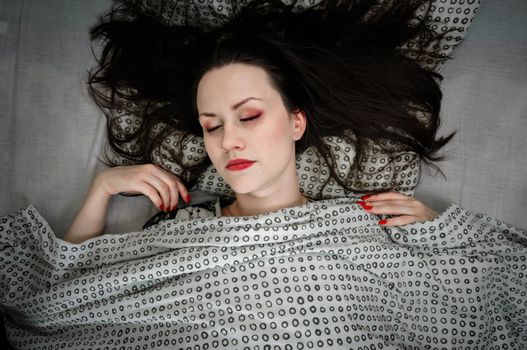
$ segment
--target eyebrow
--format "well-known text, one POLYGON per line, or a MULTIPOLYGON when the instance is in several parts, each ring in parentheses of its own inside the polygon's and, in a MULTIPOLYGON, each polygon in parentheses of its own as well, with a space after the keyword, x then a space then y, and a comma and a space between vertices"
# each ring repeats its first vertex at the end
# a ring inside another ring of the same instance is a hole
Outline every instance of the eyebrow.
MULTIPOLYGON (((238 102, 231 106, 231 110, 233 110, 233 111, 237 109, 242 105, 250 100, 263 100, 260 98, 252 97, 248 97, 238 102)), ((214 117, 217 115, 213 113, 200 113, 199 116, 214 117)))

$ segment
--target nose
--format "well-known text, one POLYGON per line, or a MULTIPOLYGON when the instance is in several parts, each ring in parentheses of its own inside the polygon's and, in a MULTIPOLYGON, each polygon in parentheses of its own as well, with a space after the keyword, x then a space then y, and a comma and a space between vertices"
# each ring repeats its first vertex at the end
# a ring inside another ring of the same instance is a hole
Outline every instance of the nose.
POLYGON ((237 125, 229 125, 225 124, 223 127, 223 131, 222 146, 226 151, 235 150, 241 150, 245 148, 245 141, 237 125))

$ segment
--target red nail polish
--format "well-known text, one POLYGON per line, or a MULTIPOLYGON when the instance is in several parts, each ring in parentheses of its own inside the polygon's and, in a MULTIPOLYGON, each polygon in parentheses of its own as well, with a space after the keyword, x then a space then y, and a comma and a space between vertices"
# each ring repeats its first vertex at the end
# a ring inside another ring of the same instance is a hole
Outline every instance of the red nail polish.
POLYGON ((380 223, 378 224, 383 225, 387 223, 387 220, 385 219, 383 219, 378 222, 380 223))
POLYGON ((364 208, 362 209, 368 210, 372 209, 372 206, 365 203, 366 202, 358 201, 360 202, 356 202, 364 208))
POLYGON ((187 195, 185 199, 186 203, 190 204, 191 200, 191 196, 189 195, 187 195))
POLYGON ((365 195, 360 198, 363 200, 365 200, 371 197, 371 194, 367 194, 369 195, 365 195))
POLYGON ((164 206, 162 203, 160 206, 160 210, 163 211, 164 211, 164 206))

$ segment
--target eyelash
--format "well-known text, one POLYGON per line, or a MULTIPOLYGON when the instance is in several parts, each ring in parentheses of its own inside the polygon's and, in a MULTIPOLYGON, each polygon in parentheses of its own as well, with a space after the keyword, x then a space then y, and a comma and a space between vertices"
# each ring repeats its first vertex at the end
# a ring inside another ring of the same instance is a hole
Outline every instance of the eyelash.
MULTIPOLYGON (((259 116, 260 118, 260 114, 247 118, 243 119, 240 120, 243 121, 250 121, 258 118, 259 116)), ((213 128, 205 130, 209 133, 210 133, 214 131, 220 127, 221 125, 217 126, 213 128)))

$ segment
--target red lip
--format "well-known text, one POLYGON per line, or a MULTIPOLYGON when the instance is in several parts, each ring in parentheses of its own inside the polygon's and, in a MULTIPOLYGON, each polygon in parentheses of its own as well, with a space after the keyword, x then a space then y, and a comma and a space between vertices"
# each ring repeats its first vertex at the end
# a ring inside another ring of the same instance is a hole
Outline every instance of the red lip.
POLYGON ((255 161, 247 160, 248 159, 235 158, 237 159, 233 159, 228 162, 226 168, 230 170, 241 170, 250 167, 253 163, 254 165, 255 161))

